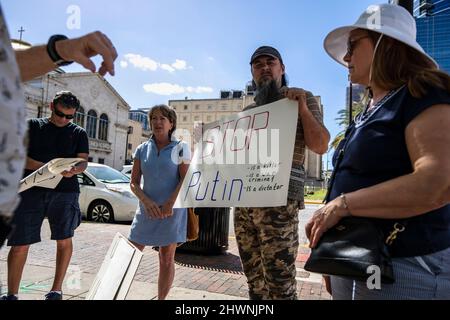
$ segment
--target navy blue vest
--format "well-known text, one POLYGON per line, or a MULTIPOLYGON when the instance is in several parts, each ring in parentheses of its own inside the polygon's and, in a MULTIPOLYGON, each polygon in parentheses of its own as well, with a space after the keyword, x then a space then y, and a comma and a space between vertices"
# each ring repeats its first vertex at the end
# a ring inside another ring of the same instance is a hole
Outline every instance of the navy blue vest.
MULTIPOLYGON (((346 136, 337 149, 333 157, 333 163, 335 171, 327 201, 337 198, 341 193, 347 193, 378 184, 414 172, 408 153, 405 138, 405 130, 408 124, 425 109, 437 104, 450 104, 450 93, 437 88, 430 88, 425 97, 418 99, 411 96, 407 87, 403 87, 396 91, 379 107, 374 107, 374 111, 369 114, 360 114, 352 125, 347 129, 346 136)), ((391 254, 395 257, 402 257, 424 255, 439 251, 450 247, 450 204, 442 208, 408 219, 405 232, 400 233, 390 248, 391 254)), ((397 220, 374 219, 383 229, 388 234, 392 229, 394 223, 403 221, 397 220)))

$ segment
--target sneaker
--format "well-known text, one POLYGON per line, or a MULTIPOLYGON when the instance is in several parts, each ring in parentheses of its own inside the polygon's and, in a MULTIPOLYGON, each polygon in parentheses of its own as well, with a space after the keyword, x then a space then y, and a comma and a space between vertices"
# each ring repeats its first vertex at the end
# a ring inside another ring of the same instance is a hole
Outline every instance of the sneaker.
POLYGON ((18 300, 18 297, 15 295, 14 294, 8 295, 4 294, 6 295, 1 296, 0 299, 1 300, 9 301, 13 301, 18 300))
POLYGON ((62 300, 62 292, 52 291, 51 291, 45 295, 45 300, 62 300))

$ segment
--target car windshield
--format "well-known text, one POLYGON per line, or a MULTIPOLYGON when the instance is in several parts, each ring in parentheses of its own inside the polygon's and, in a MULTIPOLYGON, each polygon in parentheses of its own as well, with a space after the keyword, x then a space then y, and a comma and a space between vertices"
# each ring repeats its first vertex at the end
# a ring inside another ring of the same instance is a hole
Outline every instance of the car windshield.
POLYGON ((88 166, 87 171, 95 177, 95 178, 104 183, 116 184, 119 183, 130 183, 130 178, 118 171, 110 167, 104 166, 106 167, 100 166, 102 167, 92 166, 88 166))

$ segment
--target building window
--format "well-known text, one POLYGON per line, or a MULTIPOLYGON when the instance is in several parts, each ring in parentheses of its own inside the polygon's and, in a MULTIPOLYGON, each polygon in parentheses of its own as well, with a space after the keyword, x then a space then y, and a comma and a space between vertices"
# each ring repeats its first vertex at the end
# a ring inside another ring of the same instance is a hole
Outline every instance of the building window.
POLYGON ((89 138, 96 138, 97 124, 97 114, 94 110, 90 110, 87 115, 87 121, 86 128, 87 134, 89 138))
POLYGON ((98 136, 99 140, 107 141, 108 139, 108 128, 109 124, 108 117, 106 114, 102 114, 100 117, 99 122, 99 131, 98 136))
POLYGON ((128 145, 128 150, 132 150, 132 145, 130 142, 128 145))
POLYGON ((88 162, 93 162, 93 157, 88 157, 88 162))
POLYGON ((199 105, 195 105, 195 110, 199 110, 200 108, 200 106, 199 105))
POLYGON ((183 122, 187 122, 187 116, 183 116, 182 120, 183 122))
POLYGON ((214 108, 210 105, 208 105, 207 109, 210 110, 212 110, 214 108))
POLYGON ((200 116, 194 116, 194 121, 200 121, 200 116))
POLYGON ((85 124, 85 112, 83 107, 79 107, 75 115, 74 122, 76 124, 79 126, 84 128, 85 124))
POLYGON ((186 105, 184 105, 184 110, 188 110, 188 106, 186 105))
POLYGON ((211 122, 212 121, 212 117, 211 116, 207 116, 207 122, 211 122))
POLYGON ((99 164, 104 164, 105 160, 104 158, 99 158, 98 161, 99 164))
POLYGON ((227 110, 227 106, 223 105, 222 108, 222 110, 227 110))

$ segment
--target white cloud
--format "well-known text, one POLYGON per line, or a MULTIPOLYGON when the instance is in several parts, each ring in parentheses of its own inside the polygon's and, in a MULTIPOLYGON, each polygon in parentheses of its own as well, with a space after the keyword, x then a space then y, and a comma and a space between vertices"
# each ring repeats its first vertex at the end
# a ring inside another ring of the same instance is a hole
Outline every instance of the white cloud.
POLYGON ((175 71, 175 69, 171 66, 167 64, 161 64, 160 67, 161 69, 171 72, 171 73, 175 71))
POLYGON ((121 67, 126 68, 130 64, 137 68, 138 68, 144 71, 155 71, 161 69, 172 73, 178 70, 194 69, 190 66, 188 66, 186 60, 176 59, 174 63, 170 64, 165 63, 161 63, 150 58, 142 56, 138 54, 129 53, 124 55, 124 59, 120 63, 121 67))
POLYGON ((209 61, 215 61, 214 57, 210 56, 208 58, 209 61))
POLYGON ((134 66, 144 71, 155 71, 159 68, 159 63, 147 57, 144 57, 138 54, 134 54, 130 53, 125 55, 126 60, 134 66))
POLYGON ((178 70, 185 70, 187 67, 187 62, 183 60, 176 59, 176 60, 173 64, 172 62, 172 67, 178 70))
POLYGON ((177 84, 163 83, 155 83, 151 84, 145 84, 143 87, 146 92, 148 92, 160 95, 170 95, 186 93, 209 93, 213 92, 213 88, 209 87, 205 87, 201 86, 195 87, 187 86, 189 87, 184 87, 177 84))

